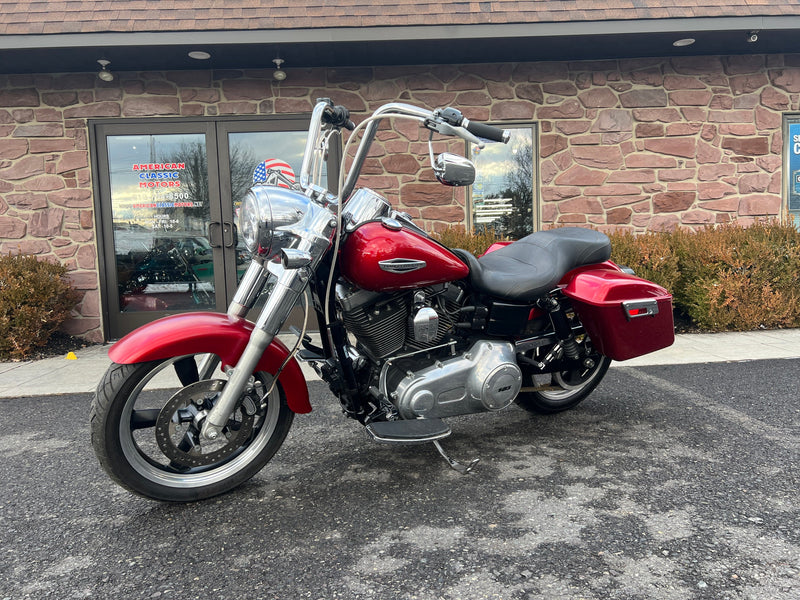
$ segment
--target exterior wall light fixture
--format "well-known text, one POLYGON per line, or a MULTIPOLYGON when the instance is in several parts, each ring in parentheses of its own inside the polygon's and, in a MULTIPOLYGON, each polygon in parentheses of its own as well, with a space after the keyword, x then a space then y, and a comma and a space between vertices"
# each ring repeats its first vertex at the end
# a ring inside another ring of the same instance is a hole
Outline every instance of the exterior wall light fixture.
POLYGON ((97 77, 101 80, 105 82, 110 82, 114 80, 114 74, 109 71, 108 68, 110 61, 105 59, 98 59, 97 62, 101 66, 101 70, 98 72, 97 77))
POLYGON ((286 72, 281 69, 281 66, 284 60, 279 58, 275 58, 272 62, 276 64, 276 69, 273 74, 273 78, 279 82, 285 80, 287 76, 286 72))

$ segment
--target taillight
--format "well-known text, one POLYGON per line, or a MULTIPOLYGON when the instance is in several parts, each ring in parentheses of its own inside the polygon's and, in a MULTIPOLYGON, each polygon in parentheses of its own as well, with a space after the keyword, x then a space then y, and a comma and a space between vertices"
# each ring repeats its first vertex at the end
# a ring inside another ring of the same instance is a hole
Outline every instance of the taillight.
POLYGON ((622 304, 623 310, 628 320, 636 318, 655 315, 659 312, 657 300, 634 300, 632 301, 623 301, 622 304))

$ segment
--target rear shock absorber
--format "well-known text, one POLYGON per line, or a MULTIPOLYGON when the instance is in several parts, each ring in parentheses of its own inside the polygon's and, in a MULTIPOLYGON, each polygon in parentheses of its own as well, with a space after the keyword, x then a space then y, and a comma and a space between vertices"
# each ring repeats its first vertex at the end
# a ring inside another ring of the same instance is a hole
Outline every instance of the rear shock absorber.
POLYGON ((560 302, 552 296, 549 296, 540 300, 538 304, 541 308, 548 311, 556 336, 560 342, 565 355, 570 359, 579 360, 580 356, 579 348, 566 315, 560 302))

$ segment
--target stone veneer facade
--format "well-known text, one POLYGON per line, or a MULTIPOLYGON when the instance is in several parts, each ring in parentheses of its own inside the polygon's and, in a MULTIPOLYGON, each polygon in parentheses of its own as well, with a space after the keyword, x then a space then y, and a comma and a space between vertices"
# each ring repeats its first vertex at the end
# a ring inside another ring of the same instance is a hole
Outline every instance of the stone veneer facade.
MULTIPOLYGON (((356 120, 385 102, 402 101, 433 107, 455 105, 474 121, 535 123, 539 132, 539 159, 536 165, 540 226, 564 224, 620 228, 638 232, 702 226, 736 219, 746 224, 757 218, 782 214, 783 114, 800 110, 800 54, 445 66, 288 70, 288 79, 277 85, 269 70, 118 73, 113 83, 100 82, 93 74, 0 75, 0 253, 30 253, 67 265, 72 283, 84 295, 65 331, 97 341, 103 340, 88 119, 160 117, 203 117, 308 113, 317 97, 328 96, 352 109, 356 120)), ((427 142, 415 123, 399 122, 394 130, 382 130, 364 169, 364 182, 434 230, 465 221, 465 191, 436 185, 427 166, 427 142)))

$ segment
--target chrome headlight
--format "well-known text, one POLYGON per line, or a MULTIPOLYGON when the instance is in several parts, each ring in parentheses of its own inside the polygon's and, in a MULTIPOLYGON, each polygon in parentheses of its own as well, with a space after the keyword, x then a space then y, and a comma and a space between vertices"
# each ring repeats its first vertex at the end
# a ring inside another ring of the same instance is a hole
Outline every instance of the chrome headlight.
POLYGON ((246 195, 239 212, 239 229, 248 250, 263 257, 270 258, 278 254, 281 248, 290 246, 296 235, 288 230, 301 221, 309 210, 310 200, 304 195, 296 191, 274 186, 253 186, 246 195))

